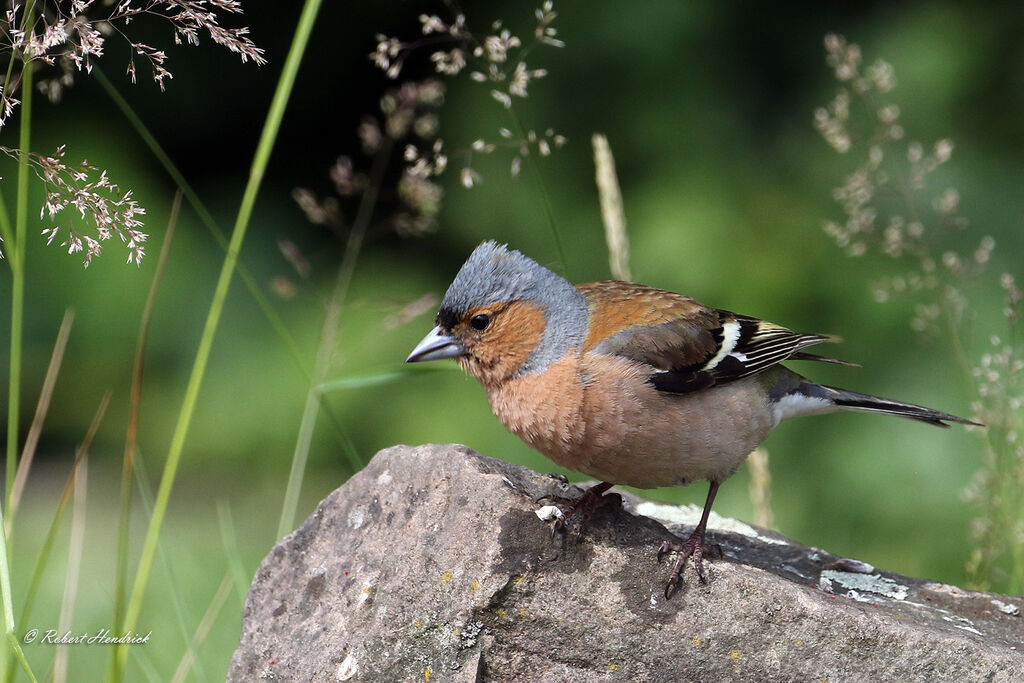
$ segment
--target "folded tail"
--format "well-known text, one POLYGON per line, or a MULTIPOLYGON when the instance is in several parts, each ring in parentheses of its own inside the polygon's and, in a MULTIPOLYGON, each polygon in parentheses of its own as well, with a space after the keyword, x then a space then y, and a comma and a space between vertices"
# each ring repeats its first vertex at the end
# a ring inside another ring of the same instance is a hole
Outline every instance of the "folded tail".
POLYGON ((840 408, 852 410, 895 415, 912 419, 943 427, 949 427, 948 422, 982 426, 977 422, 925 407, 850 391, 828 386, 803 382, 796 388, 797 392, 811 399, 824 400, 840 408))

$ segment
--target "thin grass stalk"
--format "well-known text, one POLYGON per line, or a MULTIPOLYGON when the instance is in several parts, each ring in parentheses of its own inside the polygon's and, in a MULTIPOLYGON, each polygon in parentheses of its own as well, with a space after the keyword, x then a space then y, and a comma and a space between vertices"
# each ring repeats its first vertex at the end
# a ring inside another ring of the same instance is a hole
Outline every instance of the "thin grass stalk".
POLYGON ((166 683, 166 678, 162 676, 153 663, 152 659, 146 655, 146 649, 136 647, 133 650, 133 661, 137 664, 139 669, 149 683, 166 683))
MULTIPOLYGON (((1004 592, 1009 595, 1020 595, 1024 590, 1024 540, 1020 536, 1021 520, 1024 520, 1024 499, 1020 487, 1020 475, 1017 471, 1021 466, 1015 445, 1016 439, 1012 434, 1018 432, 1018 423, 1008 394, 1004 392, 999 398, 994 414, 998 418, 987 423, 984 436, 989 454, 986 459, 995 471, 992 481, 996 482, 991 493, 991 500, 998 502, 993 512, 991 508, 983 513, 993 527, 1001 530, 1003 537, 1000 544, 1008 555, 1004 592)), ((1017 350, 1016 323, 1011 323, 1006 334, 1006 344, 1009 349, 1017 350)), ((993 566, 997 558, 993 556, 987 563, 986 583, 992 583, 997 573, 993 566)), ((1014 360, 1012 355, 1008 363, 1012 368, 1014 360)))
POLYGON ((771 505, 771 478, 768 451, 758 446, 748 457, 750 476, 748 492, 754 511, 754 523, 759 526, 770 529, 774 529, 774 517, 771 505))
MULTIPOLYGON (((128 565, 135 455, 136 451, 144 365, 150 322, 155 305, 156 296, 163 278, 180 211, 182 196, 180 189, 175 195, 157 264, 141 317, 136 345, 129 399, 129 418, 127 427, 121 479, 117 563, 115 573, 115 591, 113 629, 114 633, 121 633, 128 579, 128 565)), ((115 649, 111 654, 113 667, 116 654, 115 649)))
POLYGON ((15 245, 15 238, 14 229, 6 203, 2 192, 0 192, 0 237, 4 242, 4 248, 5 260, 11 263, 10 258, 11 254, 10 249, 15 245))
MULTIPOLYGON (((1003 481, 1003 500, 1007 501, 1006 508, 1007 520, 1005 526, 1007 533, 1007 542, 1010 547, 1011 562, 1008 593, 1012 595, 1024 595, 1024 539, 1019 534, 1021 520, 1024 520, 1024 494, 1020 486, 1022 468, 1024 464, 1019 461, 1016 449, 1010 447, 1008 440, 1004 438, 1002 445, 1007 475, 1003 481)), ((1008 427, 1012 428, 1015 424, 1012 406, 1004 399, 1002 410, 1008 427)), ((1008 333, 1010 349, 1018 349, 1016 325, 1011 325, 1008 333)), ((1021 424, 1017 420, 1016 427, 1021 424)))
POLYGON ((359 389, 389 384, 427 374, 461 372, 455 364, 450 365, 420 367, 415 366, 403 367, 396 369, 387 369, 372 373, 340 378, 327 381, 319 385, 317 389, 322 395, 335 391, 359 389))
MULTIPOLYGON (((169 602, 173 607, 179 630, 187 651, 192 649, 192 636, 188 627, 186 614, 187 610, 183 596, 183 592, 179 587, 182 583, 177 577, 163 542, 158 539, 157 548, 158 557, 167 579, 171 597, 169 602)), ((139 457, 136 470, 140 501, 147 518, 151 518, 154 502, 153 493, 149 483, 144 460, 139 457)), ((195 672, 196 678, 200 683, 206 683, 208 678, 202 667, 197 665, 195 672)))
MULTIPOLYGON (((10 358, 9 367, 7 438, 6 465, 5 470, 6 491, 5 502, 10 505, 16 476, 19 433, 20 403, 20 388, 22 364, 22 339, 23 335, 24 275, 23 254, 16 257, 18 266, 12 264, 11 315, 10 358)), ((17 241, 12 251, 22 251, 21 240, 17 241)), ((5 544, 7 543, 5 530, 5 544)))
POLYGON ((244 604, 250 581, 239 551, 237 541, 237 536, 231 513, 230 507, 226 501, 218 501, 218 518, 222 541, 235 587, 239 595, 240 604, 244 604))
POLYGON ((7 659, 7 651, 3 650, 6 671, 8 664, 13 670, 14 662, 19 663, 30 679, 35 683, 36 679, 25 657, 16 633, 16 626, 13 613, 12 593, 10 579, 10 569, 6 536, 3 532, 3 518, 2 505, 0 505, 0 534, 4 534, 4 538, 0 539, 0 595, 3 601, 3 615, 5 636, 14 658, 13 660, 7 659))
POLYGON ((27 660, 21 647, 21 644, 16 634, 12 631, 5 634, 9 647, 13 653, 15 660, 22 668, 32 683, 37 683, 37 680, 27 660))
MULTIPOLYGON (((8 410, 5 472, 6 492, 4 503, 9 502, 16 473, 20 403, 26 249, 28 180, 30 171, 26 156, 31 140, 32 78, 31 68, 22 65, 22 85, 29 91, 23 94, 22 113, 19 136, 22 154, 19 160, 16 202, 16 211, 13 240, 9 239, 11 231, 5 205, 3 221, 8 247, 7 257, 11 265, 12 278, 11 299, 11 328, 8 395, 8 410)), ((0 592, 2 600, 5 635, 14 657, 32 681, 36 679, 25 657, 15 631, 9 561, 10 549, 3 517, 3 504, 0 505, 0 592)), ((24 26, 28 26, 34 11, 30 9, 23 14, 24 26)), ((9 85, 14 59, 12 54, 5 85, 9 85)))
MULTIPOLYGON (((70 632, 71 628, 81 569, 86 518, 88 459, 84 458, 76 469, 72 509, 71 535, 70 535, 67 570, 65 578, 64 595, 61 607, 58 625, 58 633, 70 632)), ((64 683, 67 679, 69 647, 58 647, 54 656, 53 677, 54 683, 64 683)))
POLYGON ((609 258, 610 271, 614 279, 628 281, 632 280, 629 265, 629 243, 626 228, 626 221, 621 192, 612 152, 606 136, 599 134, 593 134, 592 139, 595 167, 595 178, 598 189, 601 212, 609 258))
MULTIPOLYGON (((11 263, 12 271, 17 266, 12 260, 12 253, 17 254, 15 247, 16 241, 14 230, 3 194, 0 192, 0 234, 3 238, 7 249, 11 250, 7 255, 7 260, 11 263)), ((0 111, 4 107, 9 96, 17 85, 12 77, 16 60, 13 56, 8 61, 7 71, 3 81, 3 87, 0 93, 0 111)), ((26 24, 21 27, 24 31, 27 24, 27 15, 25 15, 26 24)))
MULTIPOLYGON (((16 189, 16 206, 14 244, 10 247, 12 268, 10 358, 9 380, 6 467, 6 493, 5 500, 9 509, 16 472, 18 451, 24 304, 27 223, 28 217, 28 188, 31 171, 28 160, 31 142, 31 122, 33 90, 32 67, 22 64, 22 101, 19 136, 20 153, 16 189)), ((25 11, 25 24, 29 25, 32 9, 25 11)))
POLYGON ((11 503, 7 515, 5 530, 10 540, 13 527, 13 521, 21 499, 50 403, 55 385, 61 366, 74 317, 72 309, 67 309, 62 320, 37 404, 35 414, 26 438, 17 470, 11 503))
POLYGON ((101 399, 84 439, 77 448, 71 470, 68 475, 47 534, 35 566, 20 617, 20 623, 26 623, 31 614, 38 588, 51 554, 52 548, 64 514, 74 492, 76 479, 76 472, 85 458, 102 421, 110 401, 112 393, 108 390, 101 399))
MULTIPOLYGON (((201 339, 178 421, 171 442, 154 509, 144 543, 124 625, 127 630, 132 630, 137 622, 156 547, 184 444, 194 411, 209 355, 249 220, 292 88, 322 0, 306 0, 258 145, 245 192, 201 339)), ((111 679, 118 680, 128 653, 128 647, 119 644, 117 662, 111 673, 111 679)))
MULTIPOLYGON (((562 273, 568 277, 568 264, 555 217, 552 202, 540 171, 539 164, 533 163, 531 165, 537 187, 542 199, 549 227, 553 236, 562 273)), ((520 140, 526 140, 527 136, 518 116, 513 109, 508 109, 517 135, 520 140)))
MULTIPOLYGON (((0 110, 2 110, 6 104, 8 98, 18 85, 13 78, 14 68, 15 64, 18 60, 12 55, 8 62, 7 70, 3 82, 2 94, 0 92, 0 110), (14 87, 10 86, 14 83, 14 87)), ((27 12, 23 16, 24 22, 20 30, 26 30, 27 24, 27 12)))
MULTIPOLYGON (((322 397, 317 388, 325 379, 337 339, 340 317, 365 236, 375 208, 383 179, 393 148, 393 139, 387 136, 375 156, 368 185, 360 200, 356 217, 351 228, 332 292, 326 304, 312 380, 308 389, 276 536, 278 540, 291 531, 293 527, 306 466, 322 397)), ((353 471, 360 469, 363 463, 347 451, 353 471)))
MULTIPOLYGON (((75 488, 77 470, 85 458, 102 421, 111 398, 109 389, 102 398, 91 423, 83 440, 76 450, 73 463, 60 498, 57 504, 51 524, 43 543, 26 592, 19 623, 26 624, 31 616, 35 598, 52 552, 53 546, 67 507, 75 488)), ((14 679, 14 661, 8 661, 4 677, 5 683, 14 679)), ((8 641, 18 642, 16 634, 8 632, 8 641)))
POLYGON ((230 568, 225 574, 219 587, 207 608, 191 640, 190 645, 183 656, 172 679, 172 683, 183 683, 188 675, 197 658, 198 649, 206 639, 231 592, 233 580, 230 568))

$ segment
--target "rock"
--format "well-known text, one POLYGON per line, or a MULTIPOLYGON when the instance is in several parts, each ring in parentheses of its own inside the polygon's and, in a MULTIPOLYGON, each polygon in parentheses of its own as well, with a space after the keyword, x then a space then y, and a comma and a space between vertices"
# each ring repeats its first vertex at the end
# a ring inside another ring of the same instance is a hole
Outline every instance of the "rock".
POLYGON ((1021 598, 980 593, 894 574, 791 542, 777 534, 713 516, 707 538, 721 546, 723 558, 706 562, 709 584, 701 584, 690 568, 683 587, 670 601, 662 597, 669 566, 655 563, 656 548, 671 535, 658 518, 681 536, 695 523, 699 510, 654 504, 624 495, 624 509, 606 505, 596 511, 579 543, 573 533, 551 540, 549 526, 538 519, 536 497, 553 493, 579 495, 558 479, 485 457, 457 444, 384 449, 358 474, 324 500, 300 528, 277 544, 259 568, 246 601, 241 639, 230 665, 229 681, 552 681, 635 680, 1024 681, 1024 621, 1021 598))

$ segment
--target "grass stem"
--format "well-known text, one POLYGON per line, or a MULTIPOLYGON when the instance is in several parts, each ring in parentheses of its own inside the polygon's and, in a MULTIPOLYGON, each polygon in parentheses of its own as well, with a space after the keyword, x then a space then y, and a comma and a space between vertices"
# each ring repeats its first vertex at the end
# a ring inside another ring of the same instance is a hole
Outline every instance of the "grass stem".
MULTIPOLYGON (((214 339, 245 234, 278 131, 322 0, 306 0, 261 135, 250 171, 249 178, 228 247, 227 254, 216 287, 165 464, 153 512, 144 542, 124 624, 126 630, 133 630, 138 620, 156 548, 174 482, 214 339)), ((118 657, 109 677, 113 680, 120 680, 128 652, 127 646, 118 646, 118 657)))

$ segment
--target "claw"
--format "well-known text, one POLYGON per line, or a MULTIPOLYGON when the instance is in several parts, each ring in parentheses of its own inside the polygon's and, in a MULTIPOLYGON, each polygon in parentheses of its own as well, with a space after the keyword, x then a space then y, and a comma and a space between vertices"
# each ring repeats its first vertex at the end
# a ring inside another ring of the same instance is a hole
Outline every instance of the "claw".
POLYGON ((614 484, 603 482, 586 490, 583 495, 576 499, 571 499, 553 495, 544 495, 538 498, 535 502, 547 499, 560 508, 561 513, 552 523, 551 538, 564 529, 569 518, 579 512, 579 522, 576 535, 577 542, 581 541, 583 528, 592 515, 594 510, 598 507, 614 500, 621 502, 621 497, 616 494, 603 495, 605 491, 614 484))
POLYGON ((700 581, 705 584, 708 582, 703 565, 703 558, 705 550, 705 534, 708 516, 718 487, 717 482, 712 482, 701 519, 697 526, 688 538, 682 543, 676 543, 668 541, 663 542, 658 551, 657 558, 659 564, 667 552, 677 552, 678 556, 673 564, 669 580, 665 588, 665 599, 669 599, 681 581, 682 575, 687 561, 691 558, 700 581))
POLYGON ((685 542, 678 544, 665 541, 659 550, 659 562, 666 552, 675 552, 679 554, 672 566, 670 577, 665 590, 666 599, 670 598, 675 588, 680 582, 687 560, 693 557, 695 568, 702 582, 706 582, 698 549, 703 544, 704 536, 703 531, 698 527, 685 542))
POLYGON ((657 563, 661 564, 665 554, 671 551, 671 544, 667 541, 662 543, 657 552, 657 563))
POLYGON ((665 588, 664 594, 666 600, 669 600, 674 592, 673 590, 678 583, 678 578, 673 575, 668 582, 665 588))
POLYGON ((698 575, 699 579, 703 584, 707 584, 708 582, 707 578, 704 572, 703 563, 703 545, 696 548, 692 557, 693 563, 698 575))
POLYGON ((558 518, 552 522, 551 527, 551 539, 553 540, 559 532, 563 530, 565 526, 564 516, 563 518, 558 518))

